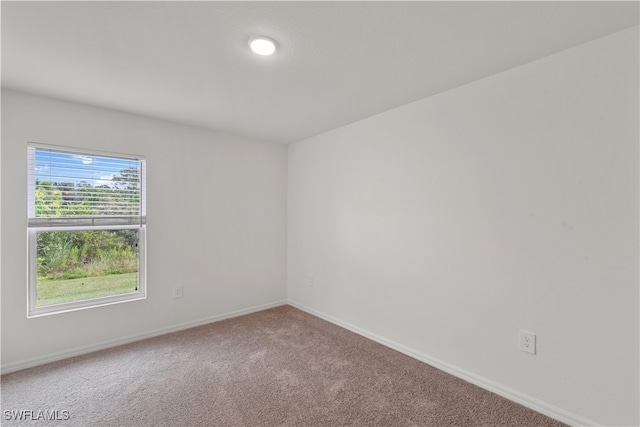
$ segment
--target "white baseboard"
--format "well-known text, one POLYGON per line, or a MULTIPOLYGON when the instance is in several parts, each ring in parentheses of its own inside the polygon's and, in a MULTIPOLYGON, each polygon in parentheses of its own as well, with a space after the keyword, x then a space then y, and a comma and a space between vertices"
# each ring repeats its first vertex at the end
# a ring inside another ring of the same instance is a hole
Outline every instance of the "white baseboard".
POLYGON ((301 310, 330 322, 409 356, 466 381, 543 414, 569 425, 576 426, 596 426, 600 424, 554 406, 548 403, 527 395, 442 361, 372 333, 328 315, 288 299, 288 304, 301 310))
POLYGON ((111 340, 104 341, 86 346, 82 346, 66 350, 32 358, 22 360, 2 365, 0 373, 5 374, 48 363, 105 349, 133 342, 203 325, 268 309, 288 304, 286 300, 282 300, 209 317, 153 330, 146 332, 127 336, 111 340))

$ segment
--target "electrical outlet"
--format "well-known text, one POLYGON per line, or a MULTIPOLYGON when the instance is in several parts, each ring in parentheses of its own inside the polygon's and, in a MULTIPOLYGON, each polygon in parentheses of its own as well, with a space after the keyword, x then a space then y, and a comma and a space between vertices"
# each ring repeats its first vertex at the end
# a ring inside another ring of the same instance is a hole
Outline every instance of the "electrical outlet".
POLYGON ((307 280, 307 285, 310 287, 314 286, 314 279, 313 275, 308 275, 307 280))
POLYGON ((173 298, 179 298, 183 297, 183 290, 182 285, 177 285, 173 287, 173 298))
POLYGON ((519 335, 520 337, 520 350, 532 354, 536 355, 536 335, 533 333, 521 330, 519 335))

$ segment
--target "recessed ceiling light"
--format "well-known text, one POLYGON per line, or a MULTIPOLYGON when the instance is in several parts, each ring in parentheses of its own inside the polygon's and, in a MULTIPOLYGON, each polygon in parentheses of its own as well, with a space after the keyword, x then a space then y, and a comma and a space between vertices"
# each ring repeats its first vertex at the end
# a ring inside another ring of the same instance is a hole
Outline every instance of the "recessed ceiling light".
POLYGON ((276 49, 276 42, 272 39, 264 36, 261 36, 250 39, 249 44, 252 51, 257 54, 265 56, 270 55, 274 53, 276 49))

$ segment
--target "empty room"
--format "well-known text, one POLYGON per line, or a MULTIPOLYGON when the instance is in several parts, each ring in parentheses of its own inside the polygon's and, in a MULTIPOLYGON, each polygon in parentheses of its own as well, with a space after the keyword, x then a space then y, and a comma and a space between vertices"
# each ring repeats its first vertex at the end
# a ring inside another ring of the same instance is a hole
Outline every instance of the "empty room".
POLYGON ((1 425, 110 426, 640 426, 640 214, 639 1, 496 2, 219 2, 1 1, 1 376, 1 425))

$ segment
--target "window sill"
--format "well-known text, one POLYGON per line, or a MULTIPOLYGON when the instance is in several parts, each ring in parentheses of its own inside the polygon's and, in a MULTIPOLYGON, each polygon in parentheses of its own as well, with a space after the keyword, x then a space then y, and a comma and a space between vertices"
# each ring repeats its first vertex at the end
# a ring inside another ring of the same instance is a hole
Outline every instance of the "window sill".
POLYGON ((56 304, 28 309, 28 313, 27 318, 33 318, 47 316, 56 314, 65 313, 92 308, 100 307, 134 301, 137 301, 146 299, 146 295, 142 292, 134 292, 136 293, 125 294, 93 299, 67 303, 56 304))

